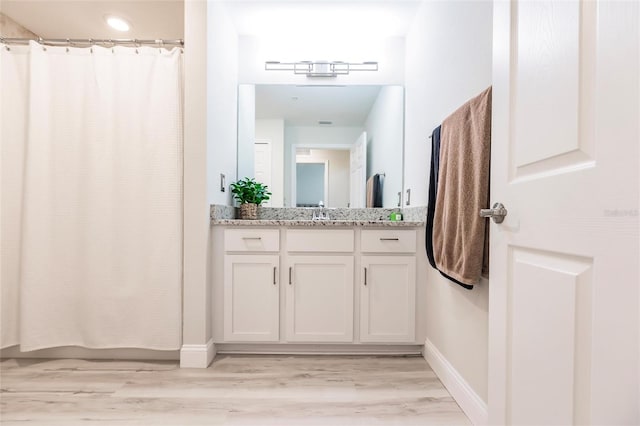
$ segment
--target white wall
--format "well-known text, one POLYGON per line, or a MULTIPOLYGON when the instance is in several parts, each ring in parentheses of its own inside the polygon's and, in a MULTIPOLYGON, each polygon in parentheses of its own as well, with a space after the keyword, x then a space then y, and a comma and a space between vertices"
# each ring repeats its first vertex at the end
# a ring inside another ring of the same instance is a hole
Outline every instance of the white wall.
POLYGON ((328 200, 323 200, 326 207, 336 207, 347 208, 350 201, 349 187, 348 183, 350 178, 350 150, 338 150, 334 149, 330 150, 316 149, 312 149, 310 155, 306 156, 298 156, 298 163, 304 162, 309 163, 328 161, 328 189, 329 195, 328 200))
POLYGON ((8 16, 0 12, 0 36, 10 38, 37 38, 37 35, 18 23, 8 16))
POLYGON ((183 344, 180 356, 181 367, 205 368, 213 358, 211 311, 212 302, 210 281, 213 270, 210 249, 212 242, 210 233, 209 204, 230 204, 230 192, 219 193, 219 173, 225 173, 229 179, 236 176, 237 119, 237 37, 222 5, 215 2, 200 2, 186 1, 185 6, 184 104, 184 234, 183 321, 183 344))
MULTIPOLYGON (((426 205, 427 199, 430 146, 428 137, 437 125, 458 107, 490 85, 492 81, 492 2, 488 1, 433 1, 424 2, 406 39, 405 92, 405 188, 411 188, 412 205, 426 205)), ((488 282, 484 281, 471 291, 465 290, 443 278, 437 271, 429 268, 427 275, 427 338, 468 383, 483 400, 487 402, 488 348, 488 282)))
POLYGON ((492 2, 487 0, 469 1, 428 1, 423 4, 406 39, 405 110, 405 188, 411 188, 412 205, 427 205, 428 177, 424 170, 429 165, 430 145, 428 137, 436 126, 465 102, 491 85, 492 49, 492 2))
POLYGON ((228 185, 237 178, 237 149, 238 85, 238 37, 234 27, 223 5, 218 2, 207 2, 207 106, 207 158, 208 162, 207 173, 208 199, 210 203, 231 205, 232 197, 228 185), (220 192, 220 173, 226 174, 226 192, 220 192))
POLYGON ((280 119, 260 119, 255 121, 255 135, 256 139, 267 139, 271 141, 271 172, 272 172, 270 189, 272 193, 269 202, 269 206, 274 207, 283 207, 284 193, 284 120, 280 119))
POLYGON ((362 127, 311 127, 313 126, 290 127, 285 125, 284 138, 284 206, 290 207, 291 192, 292 144, 299 144, 321 148, 328 145, 352 145, 363 131, 362 127))
POLYGON ((184 160, 183 194, 184 198, 183 251, 183 352, 180 365, 188 367, 206 367, 213 353, 206 353, 198 360, 184 355, 184 347, 196 347, 205 348, 212 334, 210 322, 211 304, 211 290, 208 283, 209 261, 208 251, 210 223, 209 216, 209 204, 207 198, 207 108, 208 104, 207 93, 207 3, 203 2, 185 2, 185 42, 186 46, 184 54, 184 160))
POLYGON ((385 173, 383 188, 383 207, 388 208, 397 207, 398 199, 397 193, 402 190, 403 170, 402 172, 403 154, 404 112, 404 89, 400 86, 383 86, 365 122, 365 129, 367 133, 368 144, 367 149, 367 178, 377 173, 385 173))
MULTIPOLYGON (((339 43, 329 41, 315 46, 304 44, 295 46, 290 43, 278 43, 252 36, 240 36, 239 41, 239 82, 251 84, 328 84, 396 84, 403 84, 404 78, 404 37, 392 37, 380 40, 373 40, 369 43, 361 42, 356 45, 350 45, 347 39, 339 43), (266 61, 293 62, 303 60, 337 60, 354 62, 375 61, 379 62, 379 72, 353 72, 349 75, 343 75, 332 78, 309 78, 304 75, 294 75, 292 71, 268 71, 264 69, 266 61)), ((292 34, 291 39, 295 41, 296 35, 292 34)), ((331 30, 328 23, 327 31, 331 30)))

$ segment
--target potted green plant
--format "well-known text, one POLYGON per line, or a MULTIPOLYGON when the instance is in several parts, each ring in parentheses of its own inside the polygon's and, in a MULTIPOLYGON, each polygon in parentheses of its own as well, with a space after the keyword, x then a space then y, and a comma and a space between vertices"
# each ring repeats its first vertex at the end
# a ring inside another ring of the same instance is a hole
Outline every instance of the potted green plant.
POLYGON ((264 201, 269 200, 272 193, 268 191, 268 186, 256 181, 252 178, 248 178, 248 177, 231 184, 231 191, 234 195, 234 198, 240 202, 240 219, 257 219, 257 207, 264 201))

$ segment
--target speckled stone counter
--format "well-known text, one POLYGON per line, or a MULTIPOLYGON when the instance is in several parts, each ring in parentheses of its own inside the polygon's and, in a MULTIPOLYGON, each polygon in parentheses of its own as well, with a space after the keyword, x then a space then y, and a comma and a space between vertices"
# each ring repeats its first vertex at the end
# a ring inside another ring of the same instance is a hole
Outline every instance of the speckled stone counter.
POLYGON ((212 225, 237 226, 279 226, 302 227, 351 227, 355 226, 368 227, 419 227, 424 225, 424 222, 416 221, 400 221, 378 220, 279 220, 269 219, 251 220, 229 219, 218 219, 210 221, 212 225))
POLYGON ((321 210, 329 215, 329 219, 311 220, 315 208, 286 208, 258 207, 258 220, 243 220, 237 219, 237 208, 230 206, 212 205, 210 211, 211 225, 230 226, 281 226, 304 227, 351 227, 355 226, 364 227, 417 227, 424 226, 426 218, 426 207, 411 207, 402 209, 364 208, 327 208, 321 210), (393 212, 402 212, 404 217, 404 221, 388 221, 389 215, 393 212))

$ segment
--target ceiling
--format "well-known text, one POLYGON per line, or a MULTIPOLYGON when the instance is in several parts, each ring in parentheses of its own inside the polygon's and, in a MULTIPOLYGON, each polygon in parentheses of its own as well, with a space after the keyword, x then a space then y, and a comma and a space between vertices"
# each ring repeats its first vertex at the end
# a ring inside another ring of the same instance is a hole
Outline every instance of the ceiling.
POLYGON ((256 85, 256 119, 279 119, 284 118, 289 126, 318 126, 318 121, 332 121, 332 127, 339 126, 362 126, 366 119, 379 93, 381 86, 331 86, 261 85, 256 85))
MULTIPOLYGON (((335 0, 311 1, 291 0, 287 1, 259 0, 228 0, 223 2, 239 35, 264 36, 300 36, 311 33, 337 37, 392 37, 405 35, 421 2, 414 0, 357 0, 341 1, 335 0)), ((44 38, 102 38, 177 39, 184 37, 184 0, 150 0, 120 1, 98 0, 1 0, 0 5, 1 11, 29 30, 44 38), (124 17, 131 25, 131 31, 124 33, 115 31, 106 25, 104 17, 110 14, 124 17)))
POLYGON ((67 1, 47 0, 49 1, 2 0, 0 11, 42 38, 69 38, 120 39, 124 38, 149 39, 182 39, 184 35, 184 4, 182 0, 156 0, 110 1, 99 0, 67 1), (111 29, 106 23, 105 15, 115 15, 126 19, 131 25, 131 30, 125 33, 111 29))

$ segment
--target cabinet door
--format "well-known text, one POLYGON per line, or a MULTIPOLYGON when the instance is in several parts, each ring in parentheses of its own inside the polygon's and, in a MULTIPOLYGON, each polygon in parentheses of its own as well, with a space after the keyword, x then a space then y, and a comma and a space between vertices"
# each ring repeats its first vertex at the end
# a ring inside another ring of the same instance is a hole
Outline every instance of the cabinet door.
POLYGON ((226 255, 224 270, 224 335, 225 341, 255 341, 270 342, 279 340, 279 279, 278 275, 279 255, 226 255))
POLYGON ((365 342, 402 342, 413 343, 415 339, 416 260, 414 256, 362 256, 362 267, 360 297, 360 341, 365 342))
POLYGON ((354 280, 354 256, 290 256, 288 264, 288 278, 286 295, 287 313, 287 340, 294 342, 353 342, 353 302, 354 280))

